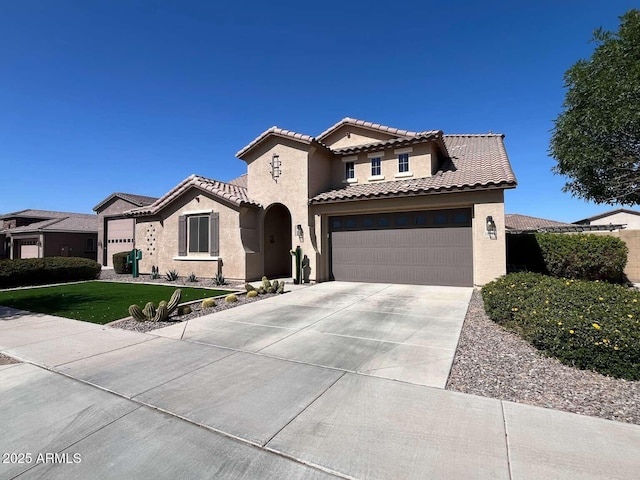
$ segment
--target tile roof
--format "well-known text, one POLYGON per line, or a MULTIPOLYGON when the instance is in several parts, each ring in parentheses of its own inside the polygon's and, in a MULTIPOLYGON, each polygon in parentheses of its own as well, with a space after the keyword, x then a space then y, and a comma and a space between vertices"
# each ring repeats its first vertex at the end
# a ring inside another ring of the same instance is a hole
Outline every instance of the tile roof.
POLYGON ((399 129, 361 120, 346 117, 329 128, 316 137, 320 141, 344 125, 351 125, 375 130, 393 135, 408 137, 418 136, 419 132, 415 132, 399 129))
POLYGON ((572 226, 570 224, 551 220, 519 214, 505 214, 505 227, 507 230, 530 231, 538 230, 543 228, 552 227, 561 227, 572 226))
POLYGON ((443 135, 443 141, 451 158, 445 160, 439 171, 431 177, 415 178, 366 184, 351 184, 341 188, 322 193, 310 199, 310 203, 316 204, 391 197, 419 195, 442 192, 475 189, 513 188, 518 184, 511 167, 504 146, 504 135, 494 134, 462 135, 443 135))
POLYGON ((192 175, 188 177, 166 194, 150 205, 130 210, 125 214, 135 216, 139 216, 152 215, 157 213, 181 195, 190 188, 197 188, 214 196, 236 205, 251 205, 260 206, 260 204, 252 200, 248 197, 246 187, 239 186, 234 184, 222 182, 197 175, 192 175))
POLYGON ((93 210, 96 211, 114 198, 120 198, 138 207, 149 205, 156 201, 158 197, 152 197, 126 193, 120 192, 114 192, 94 207, 93 210))
POLYGON ((47 219, 52 218, 57 218, 76 215, 86 215, 70 212, 50 211, 46 210, 26 209, 24 210, 18 211, 6 214, 0 215, 0 219, 9 219, 18 217, 21 218, 43 218, 47 219))
POLYGON ((280 127, 273 126, 264 132, 241 150, 236 153, 236 157, 241 158, 247 153, 266 139, 271 136, 277 136, 294 140, 306 144, 314 143, 328 150, 328 147, 320 142, 312 136, 291 131, 279 128, 280 127))
POLYGON ((446 150, 446 145, 442 142, 443 136, 443 132, 438 130, 421 132, 411 137, 399 138, 395 138, 383 141, 366 144, 347 147, 331 150, 337 155, 347 155, 384 148, 391 147, 397 147, 411 145, 431 140, 435 140, 439 142, 442 151, 445 156, 449 156, 446 150))
POLYGON ((23 226, 5 230, 5 232, 12 234, 38 232, 55 232, 60 231, 69 232, 92 233, 97 233, 98 229, 98 219, 97 215, 91 214, 70 214, 69 216, 49 219, 23 226))

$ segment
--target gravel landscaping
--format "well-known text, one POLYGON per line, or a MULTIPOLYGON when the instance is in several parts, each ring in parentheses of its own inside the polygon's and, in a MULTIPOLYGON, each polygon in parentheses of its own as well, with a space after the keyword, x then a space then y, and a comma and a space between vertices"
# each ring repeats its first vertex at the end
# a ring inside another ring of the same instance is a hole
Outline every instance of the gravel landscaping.
POLYGON ((4 365, 16 363, 20 363, 19 361, 9 356, 3 355, 5 354, 0 353, 0 365, 4 365))
MULTIPOLYGON (((189 304, 193 312, 182 316, 174 315, 170 317, 171 321, 157 322, 142 322, 132 319, 128 319, 111 323, 111 327, 141 332, 147 332, 162 328, 205 315, 208 315, 213 313, 271 297, 277 294, 265 294, 252 298, 247 298, 244 293, 237 294, 238 302, 226 303, 224 297, 217 299, 217 306, 204 309, 201 308, 201 301, 189 304)), ((241 290, 244 292, 244 283, 232 282, 223 286, 216 286, 213 279, 202 279, 195 282, 188 282, 184 276, 175 281, 169 282, 166 278, 162 277, 154 280, 149 275, 144 275, 134 278, 130 275, 118 275, 112 270, 103 270, 100 276, 100 280, 129 282, 136 282, 155 283, 173 285, 177 287, 184 286, 204 288, 213 288, 231 290, 241 290)), ((256 281, 255 286, 259 285, 256 281)))
POLYGON ((629 423, 640 424, 640 382, 610 378, 594 372, 571 368, 552 358, 545 357, 532 346, 515 334, 505 330, 486 316, 480 292, 476 290, 473 294, 461 334, 448 383, 446 389, 455 391, 506 400, 629 423))

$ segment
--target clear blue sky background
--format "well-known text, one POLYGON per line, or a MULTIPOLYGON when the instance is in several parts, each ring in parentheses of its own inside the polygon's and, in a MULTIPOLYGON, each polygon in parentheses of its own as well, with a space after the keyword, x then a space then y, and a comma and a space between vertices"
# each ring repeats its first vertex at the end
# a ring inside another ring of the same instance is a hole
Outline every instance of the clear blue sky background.
POLYGON ((547 156, 550 131, 564 99, 563 73, 580 58, 587 58, 595 48, 590 36, 595 27, 617 30, 620 15, 639 4, 635 1, 555 0, 374 2, 370 1, 274 2, 161 1, 1 0, 0 23, 0 214, 28 208, 86 212, 114 191, 160 196, 192 173, 227 181, 245 172, 245 164, 234 157, 236 152, 272 125, 315 136, 346 116, 411 130, 443 129, 445 133, 502 132, 520 186, 506 195, 506 211, 572 222, 613 207, 586 203, 560 191, 565 181, 549 171, 555 162, 547 156))

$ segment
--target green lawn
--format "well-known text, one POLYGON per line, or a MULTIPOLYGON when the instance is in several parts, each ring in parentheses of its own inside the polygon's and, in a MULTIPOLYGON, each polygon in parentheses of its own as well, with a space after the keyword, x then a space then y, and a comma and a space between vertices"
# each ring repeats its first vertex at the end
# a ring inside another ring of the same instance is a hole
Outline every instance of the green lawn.
POLYGON ((176 286, 152 285, 133 283, 105 282, 92 281, 82 283, 33 288, 0 292, 0 305, 33 312, 53 315, 68 318, 103 324, 129 316, 128 307, 132 304, 137 304, 143 307, 147 302, 152 301, 157 305, 161 300, 168 301, 173 292, 179 287, 182 291, 181 303, 194 300, 230 293, 226 290, 217 290, 176 286))

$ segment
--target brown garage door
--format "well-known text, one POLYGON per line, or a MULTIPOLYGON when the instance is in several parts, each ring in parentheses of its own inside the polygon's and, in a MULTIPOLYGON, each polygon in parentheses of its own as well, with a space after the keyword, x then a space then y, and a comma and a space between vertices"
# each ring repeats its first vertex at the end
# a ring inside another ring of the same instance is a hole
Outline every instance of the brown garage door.
POLYGON ((401 213, 330 217, 331 237, 331 263, 334 280, 391 283, 436 285, 473 286, 473 253, 470 209, 405 212, 401 213))
POLYGON ((112 254, 120 252, 133 250, 134 242, 134 219, 114 219, 107 222, 107 266, 113 266, 112 254))

